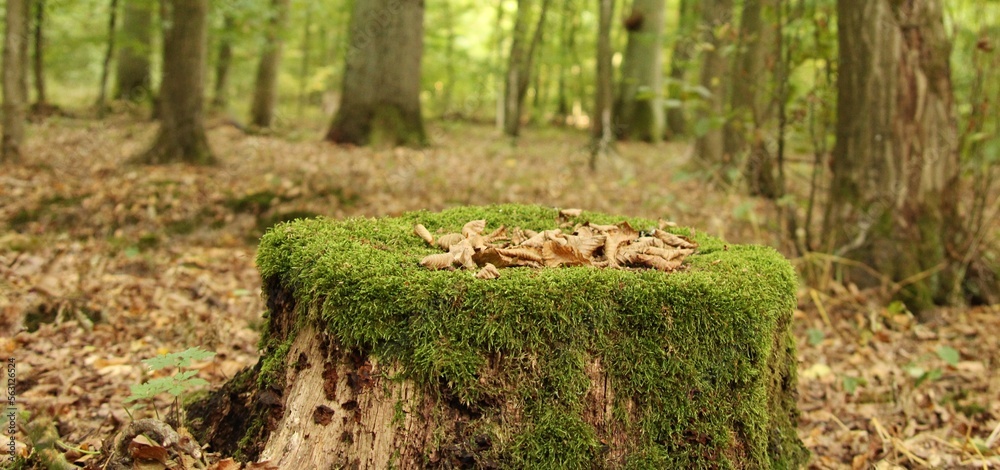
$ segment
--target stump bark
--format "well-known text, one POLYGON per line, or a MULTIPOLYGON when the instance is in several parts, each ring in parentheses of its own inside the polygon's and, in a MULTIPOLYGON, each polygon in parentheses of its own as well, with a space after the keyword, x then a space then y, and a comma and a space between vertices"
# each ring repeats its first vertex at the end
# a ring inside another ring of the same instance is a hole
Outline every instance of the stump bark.
MULTIPOLYGON (((789 263, 772 248, 734 245, 683 228, 674 232, 696 239, 700 247, 677 273, 592 268, 500 269, 500 279, 478 280, 470 270, 431 271, 418 266, 418 260, 435 251, 411 232, 417 222, 438 233, 455 232, 472 219, 486 219, 491 227, 520 227, 539 231, 586 221, 608 225, 624 219, 588 212, 570 220, 559 220, 557 211, 535 206, 464 207, 439 213, 417 212, 387 219, 303 220, 277 225, 263 237, 258 255, 268 308, 260 362, 189 409, 189 419, 201 441, 247 460, 270 460, 285 468, 798 468, 809 456, 795 433, 795 352, 789 329, 797 280, 789 263)), ((637 229, 657 226, 651 220, 627 219, 637 229)))

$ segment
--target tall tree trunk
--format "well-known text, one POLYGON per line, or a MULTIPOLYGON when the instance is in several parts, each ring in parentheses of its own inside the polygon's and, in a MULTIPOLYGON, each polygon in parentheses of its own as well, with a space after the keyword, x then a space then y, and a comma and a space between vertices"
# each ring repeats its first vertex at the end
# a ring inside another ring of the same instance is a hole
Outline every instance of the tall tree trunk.
POLYGON ((505 120, 505 89, 506 81, 500 78, 505 72, 503 65, 503 54, 504 32, 503 28, 504 6, 504 0, 497 0, 496 18, 494 31, 496 36, 495 47, 494 73, 496 86, 496 101, 495 126, 498 131, 503 131, 505 120))
POLYGON ((350 40, 343 79, 341 104, 326 137, 329 141, 359 145, 376 144, 422 146, 426 144, 426 135, 421 115, 420 92, 421 60, 423 49, 423 28, 424 2, 420 0, 371 0, 355 2, 350 27, 350 40))
POLYGON ((44 36, 45 0, 34 0, 35 14, 33 42, 33 68, 35 95, 35 107, 40 110, 47 107, 46 84, 44 70, 44 36))
POLYGON ((533 68, 533 56, 543 36, 545 18, 551 0, 542 0, 537 23, 530 41, 526 45, 528 24, 532 2, 528 0, 518 0, 518 8, 509 57, 505 91, 504 133, 512 137, 518 137, 524 100, 531 78, 531 72, 533 68))
POLYGON ((695 157, 712 168, 720 178, 725 179, 729 169, 733 165, 732 156, 725 154, 723 125, 726 112, 726 93, 728 89, 727 60, 722 48, 726 45, 726 38, 718 34, 726 29, 721 27, 731 20, 733 8, 732 0, 710 0, 699 3, 705 42, 710 45, 703 54, 703 59, 699 84, 708 94, 698 113, 698 123, 696 127, 697 139, 695 145, 695 157))
POLYGON ((24 136, 26 113, 26 61, 24 44, 27 34, 27 26, 26 15, 28 11, 28 0, 7 0, 6 5, 5 31, 3 51, 2 76, 3 90, 3 132, 0 144, 0 162, 18 161, 21 157, 21 146, 24 136))
POLYGON ((612 67, 611 24, 614 13, 614 0, 598 0, 599 18, 597 45, 597 80, 595 96, 595 104, 591 124, 591 133, 592 140, 589 166, 592 171, 596 170, 596 163, 598 156, 607 154, 613 141, 612 118, 612 103, 613 99, 612 80, 612 67))
MULTIPOLYGON (((944 27, 940 0, 839 0, 838 5, 838 32, 840 59, 838 79, 837 138, 833 154, 832 177, 824 226, 830 248, 837 254, 862 261, 894 281, 907 281, 899 295, 914 311, 924 311, 935 302, 946 302, 952 283, 949 252, 959 251, 953 242, 960 229, 958 213, 959 172, 956 117, 953 100, 949 60, 951 46, 944 27)), ((864 274, 850 273, 850 281, 865 285, 875 281, 864 274)))
POLYGON ((571 68, 569 59, 575 46, 575 31, 578 23, 574 9, 574 0, 564 0, 563 9, 560 24, 560 33, 559 40, 561 45, 559 58, 557 92, 557 103, 555 120, 560 125, 565 124, 570 111, 569 101, 567 92, 566 77, 567 70, 571 68))
POLYGON ((782 190, 777 183, 774 158, 767 147, 766 134, 776 98, 772 77, 774 70, 767 65, 777 63, 775 40, 778 33, 769 18, 774 18, 777 0, 744 0, 739 34, 738 53, 733 62, 732 85, 730 96, 731 112, 725 128, 725 154, 733 156, 735 161, 742 161, 745 154, 745 172, 749 194, 773 199, 781 196, 782 190))
POLYGON ((619 102, 621 106, 618 110, 618 137, 625 139, 636 139, 654 143, 661 139, 664 125, 664 113, 661 94, 662 74, 662 40, 665 0, 635 0, 632 7, 632 12, 625 20, 625 26, 628 32, 628 42, 622 67, 622 75, 619 102))
POLYGON ((311 53, 312 55, 312 34, 311 30, 312 24, 312 3, 307 6, 301 46, 302 54, 302 58, 300 63, 298 84, 299 86, 297 101, 298 101, 298 114, 301 118, 307 100, 306 87, 309 72, 311 53))
POLYGON ((123 99, 135 102, 140 101, 150 96, 151 77, 150 66, 150 59, 152 39, 153 4, 152 0, 125 0, 122 24, 122 43, 118 55, 116 71, 116 88, 114 94, 115 99, 123 99))
POLYGON ((110 0, 109 11, 110 9, 108 28, 108 42, 104 58, 102 64, 99 88, 99 93, 96 105, 98 116, 103 117, 107 109, 107 97, 106 93, 111 61, 113 56, 116 45, 116 28, 117 20, 118 0, 110 0))
POLYGON ((668 107, 666 113, 666 132, 668 138, 676 138, 687 134, 687 124, 683 104, 683 85, 690 60, 693 46, 690 39, 690 35, 696 20, 695 9, 692 0, 680 0, 678 25, 672 50, 670 68, 668 91, 668 96, 674 104, 668 107))
POLYGON ((273 119, 277 90, 277 76, 281 58, 285 25, 288 14, 289 0, 272 0, 272 9, 267 31, 265 35, 265 41, 258 66, 252 104, 250 121, 253 125, 263 128, 269 128, 273 119))
POLYGON ((161 126, 150 149, 134 158, 137 163, 155 164, 182 162, 194 164, 213 164, 215 160, 211 153, 205 132, 203 111, 204 77, 207 43, 207 22, 208 0, 164 0, 168 27, 164 30, 162 75, 159 100, 161 126))
POLYGON ((211 105, 215 109, 225 109, 228 105, 228 95, 227 97, 229 71, 232 59, 232 41, 231 32, 236 26, 235 20, 232 13, 226 12, 223 18, 223 29, 224 33, 220 36, 215 66, 215 78, 213 92, 213 97, 211 105))

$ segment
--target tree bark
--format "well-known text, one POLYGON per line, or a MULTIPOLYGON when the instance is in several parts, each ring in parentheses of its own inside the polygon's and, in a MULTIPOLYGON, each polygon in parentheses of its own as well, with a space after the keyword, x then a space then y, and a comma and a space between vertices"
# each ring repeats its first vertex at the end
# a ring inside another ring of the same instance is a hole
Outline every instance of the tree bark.
MULTIPOLYGON (((839 0, 838 5, 838 34, 840 57, 838 80, 837 139, 833 154, 832 177, 823 230, 829 235, 827 247, 837 254, 859 260, 895 282, 907 280, 899 295, 913 311, 925 312, 932 304, 946 302, 953 284, 951 252, 958 252, 954 242, 961 226, 958 217, 959 172, 956 117, 953 100, 949 61, 951 45, 944 29, 941 1, 933 0, 839 0)), ((848 280, 867 286, 881 280, 852 271, 848 280)))
POLYGON ((711 0, 699 3, 705 42, 711 46, 704 52, 699 84, 708 94, 699 110, 696 130, 695 157, 703 163, 708 165, 720 177, 725 179, 729 168, 733 165, 732 156, 725 154, 723 125, 726 111, 726 93, 728 89, 727 62, 722 50, 727 40, 719 34, 726 23, 730 22, 733 8, 732 0, 711 0))
POLYGON ((116 86, 114 94, 115 99, 122 99, 135 102, 143 100, 150 96, 151 77, 150 66, 150 58, 152 38, 153 4, 150 0, 125 0, 122 24, 122 42, 118 55, 116 70, 116 86))
POLYGON ((230 12, 224 13, 223 24, 223 32, 220 36, 214 72, 215 72, 215 79, 213 92, 212 107, 215 109, 225 109, 228 104, 227 90, 228 88, 228 76, 232 58, 232 44, 231 31, 236 27, 235 20, 230 12))
POLYGON ((738 54, 733 62, 732 85, 730 96, 731 115, 725 126, 724 154, 732 156, 736 162, 745 160, 744 169, 750 195, 774 199, 780 197, 782 192, 775 174, 775 161, 768 148, 766 135, 776 94, 772 86, 773 69, 767 65, 777 63, 774 44, 777 32, 766 18, 772 18, 777 4, 776 0, 746 0, 743 5, 739 35, 738 54))
POLYGON ((545 19, 551 0, 542 0, 537 23, 530 41, 525 45, 531 5, 530 0, 518 0, 518 7, 509 57, 505 89, 504 134, 516 138, 519 134, 524 100, 531 78, 534 54, 543 36, 545 19))
POLYGON ((42 110, 47 107, 47 100, 46 85, 44 69, 44 36, 45 0, 34 0, 35 14, 33 45, 34 54, 32 58, 33 64, 34 85, 35 91, 35 109, 42 110))
POLYGON ((203 165, 216 163, 208 144, 204 125, 203 104, 205 59, 206 51, 208 0, 164 0, 168 20, 164 33, 163 66, 159 102, 161 124, 157 135, 150 149, 134 158, 136 163, 157 164, 180 162, 203 165))
POLYGON ((625 20, 625 26, 628 31, 628 42, 622 66, 622 77, 619 101, 617 135, 623 139, 636 139, 649 142, 657 142, 661 139, 664 123, 664 114, 661 91, 662 83, 662 38, 665 2, 661 0, 634 0, 631 14, 625 20))
POLYGON ((265 36, 265 41, 257 71, 250 118, 251 124, 263 128, 270 127, 273 119, 277 90, 277 76, 282 54, 284 30, 288 14, 289 0, 272 0, 272 7, 271 16, 265 36))
POLYGON ((424 4, 422 0, 373 0, 355 2, 350 28, 351 35, 343 80, 341 104, 326 136, 328 141, 358 145, 379 144, 415 146, 424 146, 427 140, 421 114, 420 93, 421 60, 423 49, 423 26, 424 4))
POLYGON ((687 120, 684 109, 683 85, 691 56, 692 45, 690 39, 690 33, 695 22, 693 0, 680 0, 679 11, 678 29, 675 36, 671 57, 668 91, 668 97, 674 104, 668 107, 666 113, 666 132, 668 138, 676 138, 687 134, 687 120))
POLYGON ((3 92, 3 133, 0 145, 0 162, 17 161, 21 159, 21 146, 24 136, 26 113, 26 61, 24 44, 27 36, 27 25, 26 16, 28 9, 27 0, 7 0, 6 11, 2 72, 3 92))
POLYGON ((592 144, 589 166, 592 171, 596 170, 596 161, 598 156, 607 154, 613 141, 612 116, 612 102, 613 98, 612 83, 612 51, 610 33, 612 20, 614 13, 614 0, 599 0, 599 18, 597 45, 597 83, 595 97, 595 104, 592 118, 591 129, 592 144))
POLYGON ((116 28, 117 20, 118 0, 110 0, 109 10, 108 37, 108 42, 104 58, 102 64, 98 98, 96 104, 97 112, 99 117, 103 117, 106 111, 107 94, 106 93, 111 61, 113 57, 116 44, 116 28))

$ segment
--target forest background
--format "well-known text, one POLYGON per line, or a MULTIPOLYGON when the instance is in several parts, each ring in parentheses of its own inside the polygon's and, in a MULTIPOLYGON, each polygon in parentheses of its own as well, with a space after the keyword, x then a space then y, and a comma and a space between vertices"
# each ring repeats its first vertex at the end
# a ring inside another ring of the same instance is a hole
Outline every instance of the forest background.
POLYGON ((659 218, 724 236, 733 243, 769 243, 792 259, 803 278, 796 331, 800 341, 801 437, 815 454, 813 465, 823 468, 886 462, 911 466, 996 465, 1000 426, 999 344, 988 332, 997 329, 1000 142, 999 3, 991 0, 946 1, 755 0, 592 2, 556 0, 405 2, 218 1, 10 0, 5 1, 4 95, 0 257, 3 349, 21 362, 19 392, 29 411, 18 441, 39 448, 25 432, 31 422, 48 423, 78 449, 98 449, 127 418, 120 411, 131 386, 151 376, 139 360, 194 345, 216 351, 216 358, 199 365, 200 375, 215 386, 256 360, 255 341, 263 307, 252 262, 256 239, 268 226, 297 217, 379 216, 465 204, 524 202, 659 218))

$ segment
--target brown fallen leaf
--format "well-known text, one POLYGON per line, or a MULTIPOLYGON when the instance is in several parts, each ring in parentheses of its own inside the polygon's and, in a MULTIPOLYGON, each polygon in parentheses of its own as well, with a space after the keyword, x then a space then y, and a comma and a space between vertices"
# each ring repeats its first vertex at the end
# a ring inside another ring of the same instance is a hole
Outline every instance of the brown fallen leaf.
POLYGON ((465 238, 463 235, 456 233, 450 233, 440 236, 437 240, 437 246, 442 249, 447 250, 451 248, 451 246, 461 241, 465 238))
POLYGON ((691 249, 697 248, 697 244, 683 237, 679 236, 658 229, 653 232, 653 235, 661 240, 666 244, 673 247, 691 249))
POLYGON ((414 233, 430 245, 434 246, 434 241, 433 237, 426 227, 421 224, 416 224, 414 228, 414 233))
POLYGON ((139 435, 132 439, 128 446, 128 450, 132 458, 136 460, 143 460, 154 461, 162 463, 166 463, 168 456, 168 452, 166 448, 148 438, 144 435, 139 435))
POLYGON ((486 225, 486 221, 481 219, 471 221, 465 224, 462 229, 462 235, 468 238, 474 235, 481 235, 485 229, 486 225))
POLYGON ((560 244, 553 240, 548 240, 543 244, 542 251, 542 257, 546 267, 571 266, 578 266, 590 264, 590 260, 569 244, 560 244))
POLYGON ((446 269, 452 268, 455 260, 455 257, 453 253, 440 253, 426 256, 421 260, 419 264, 424 267, 435 270, 446 269))
POLYGON ((570 218, 579 217, 582 213, 582 209, 573 208, 571 209, 564 209, 559 212, 559 215, 564 218, 570 218))
POLYGON ((475 276, 476 278, 489 280, 490 279, 496 279, 500 277, 500 273, 496 266, 488 262, 475 276))
POLYGON ((469 239, 466 239, 451 246, 449 252, 453 257, 453 261, 461 265, 467 269, 475 269, 478 267, 471 256, 476 252, 469 239))

